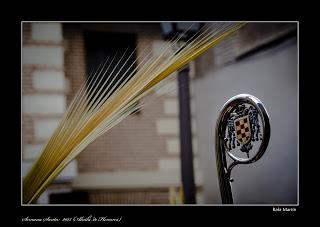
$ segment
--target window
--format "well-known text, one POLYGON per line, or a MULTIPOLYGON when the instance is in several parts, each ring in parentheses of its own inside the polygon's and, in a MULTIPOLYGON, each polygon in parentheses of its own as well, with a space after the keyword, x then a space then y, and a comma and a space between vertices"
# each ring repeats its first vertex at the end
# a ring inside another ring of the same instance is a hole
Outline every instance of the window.
POLYGON ((103 78, 96 90, 92 89, 92 84, 88 85, 91 90, 88 92, 95 96, 100 88, 99 97, 104 96, 110 97, 114 92, 116 88, 120 86, 122 82, 128 78, 135 68, 136 52, 135 54, 136 38, 135 34, 119 33, 95 32, 84 32, 87 72, 88 79, 92 82, 98 76, 103 78), (96 73, 97 71, 102 74, 96 73))

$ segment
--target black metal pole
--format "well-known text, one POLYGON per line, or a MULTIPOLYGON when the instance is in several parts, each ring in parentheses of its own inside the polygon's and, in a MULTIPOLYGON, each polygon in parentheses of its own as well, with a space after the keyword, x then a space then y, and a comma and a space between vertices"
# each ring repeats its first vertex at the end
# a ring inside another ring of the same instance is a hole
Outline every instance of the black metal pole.
POLYGON ((218 175, 219 183, 220 188, 221 200, 223 204, 233 204, 233 199, 231 185, 227 171, 227 164, 225 151, 223 147, 223 142, 220 137, 221 135, 218 133, 219 129, 217 126, 216 139, 216 159, 218 175))
POLYGON ((184 193, 184 204, 195 204, 196 200, 195 193, 196 193, 194 177, 193 159, 192 144, 191 116, 190 105, 189 80, 189 66, 186 66, 178 72, 179 97, 179 110, 180 132, 180 139, 181 153, 180 151, 181 159, 181 171, 182 181, 184 193))

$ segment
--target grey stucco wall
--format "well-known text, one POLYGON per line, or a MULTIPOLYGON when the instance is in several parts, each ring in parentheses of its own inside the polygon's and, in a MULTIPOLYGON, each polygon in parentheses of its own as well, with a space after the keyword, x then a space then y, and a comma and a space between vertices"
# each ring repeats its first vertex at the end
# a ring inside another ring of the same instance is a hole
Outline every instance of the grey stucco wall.
POLYGON ((298 100, 297 49, 297 39, 293 38, 277 46, 264 51, 238 62, 231 64, 219 69, 207 68, 204 73, 193 81, 195 86, 195 102, 200 158, 204 182, 204 203, 221 203, 214 149, 214 130, 219 110, 228 99, 235 95, 242 93, 249 93, 259 98, 265 105, 270 116, 271 130, 271 136, 269 145, 265 154, 258 162, 248 165, 240 165, 234 168, 232 176, 236 181, 232 184, 235 203, 246 204, 254 203, 285 204, 297 203, 298 138, 297 134, 298 124, 298 114, 297 110, 298 100))

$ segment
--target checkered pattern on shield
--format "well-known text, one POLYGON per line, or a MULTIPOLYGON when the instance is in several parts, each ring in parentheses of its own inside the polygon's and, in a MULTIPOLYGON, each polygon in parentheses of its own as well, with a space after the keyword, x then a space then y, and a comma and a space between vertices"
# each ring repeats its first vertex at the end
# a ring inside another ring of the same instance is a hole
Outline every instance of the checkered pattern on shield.
POLYGON ((249 142, 251 135, 251 131, 250 124, 248 116, 243 117, 239 118, 234 121, 235 126, 236 136, 237 140, 242 144, 247 144, 245 143, 249 142))

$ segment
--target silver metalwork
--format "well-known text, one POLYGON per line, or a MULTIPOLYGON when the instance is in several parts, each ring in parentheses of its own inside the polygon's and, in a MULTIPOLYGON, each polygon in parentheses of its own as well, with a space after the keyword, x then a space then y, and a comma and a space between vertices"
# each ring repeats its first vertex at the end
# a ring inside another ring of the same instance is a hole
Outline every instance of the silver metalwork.
POLYGON ((246 94, 240 94, 233 97, 226 102, 221 111, 216 126, 216 158, 222 203, 233 203, 231 187, 231 183, 233 180, 231 177, 231 172, 234 167, 239 164, 247 164, 255 162, 261 158, 265 152, 269 142, 270 136, 270 125, 268 113, 260 100, 252 95, 246 94), (228 167, 227 165, 226 152, 233 161, 228 167), (239 157, 235 154, 245 153, 247 158, 239 157), (250 152, 254 150, 258 151, 250 158, 250 152))

